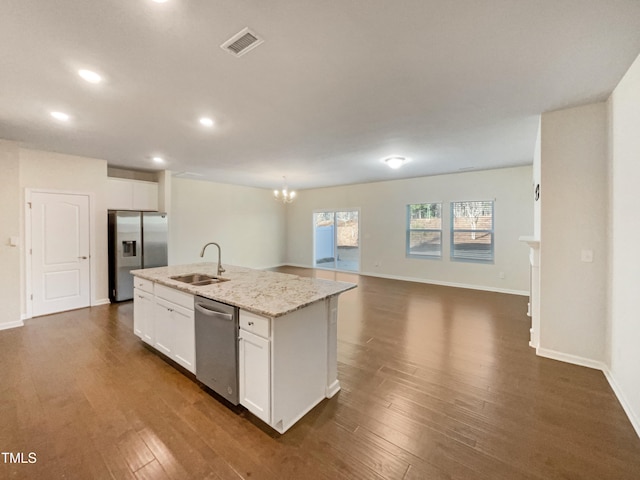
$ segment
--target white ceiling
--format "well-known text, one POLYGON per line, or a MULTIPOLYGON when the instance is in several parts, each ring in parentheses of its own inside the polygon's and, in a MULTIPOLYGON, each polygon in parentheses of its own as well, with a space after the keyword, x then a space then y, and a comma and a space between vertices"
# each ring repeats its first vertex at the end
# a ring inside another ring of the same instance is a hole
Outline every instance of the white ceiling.
POLYGON ((640 51, 640 0, 171 0, 161 4, 146 0, 2 0, 0 23, 0 138, 19 141, 26 147, 106 159, 112 166, 155 170, 149 158, 159 154, 167 159, 166 169, 198 173, 220 182, 267 187, 280 186, 284 174, 292 188, 307 188, 527 164, 531 164, 539 113, 606 98, 640 51), (264 38, 265 43, 237 59, 218 46, 246 26, 264 38), (106 77, 101 85, 89 85, 76 74, 79 68, 95 69, 106 77), (396 172, 382 164, 381 158, 395 154, 409 157, 412 161, 396 172), (73 116, 66 125, 48 116, 51 110, 62 110, 73 116), (197 122, 201 115, 213 116, 217 125, 208 131, 197 122))

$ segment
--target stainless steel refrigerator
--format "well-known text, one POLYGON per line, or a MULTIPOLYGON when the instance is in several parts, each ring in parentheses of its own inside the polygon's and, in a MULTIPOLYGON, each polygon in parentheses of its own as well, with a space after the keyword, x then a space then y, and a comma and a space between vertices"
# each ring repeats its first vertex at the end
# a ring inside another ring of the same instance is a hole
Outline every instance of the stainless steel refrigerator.
POLYGON ((109 286, 109 299, 114 302, 133 299, 133 277, 129 271, 137 269, 167 266, 167 214, 159 212, 119 211, 109 211, 108 216, 109 286))

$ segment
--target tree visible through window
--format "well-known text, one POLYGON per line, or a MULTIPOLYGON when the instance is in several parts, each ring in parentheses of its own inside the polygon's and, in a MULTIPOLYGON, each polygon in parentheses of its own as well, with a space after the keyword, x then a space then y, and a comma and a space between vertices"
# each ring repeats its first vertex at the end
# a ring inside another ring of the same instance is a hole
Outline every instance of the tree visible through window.
POLYGON ((456 260, 484 262, 494 262, 494 224, 493 217, 494 205, 492 201, 470 201, 468 202, 452 202, 451 207, 451 259, 456 260))
POLYGON ((413 257, 434 258, 440 258, 442 253, 442 220, 441 216, 442 208, 442 203, 425 203, 421 204, 411 204, 407 206, 407 243, 406 248, 407 256, 413 257))
POLYGON ((348 211, 322 211, 313 213, 314 223, 314 267, 353 271, 358 271, 360 258, 359 231, 359 210, 350 210, 348 211))

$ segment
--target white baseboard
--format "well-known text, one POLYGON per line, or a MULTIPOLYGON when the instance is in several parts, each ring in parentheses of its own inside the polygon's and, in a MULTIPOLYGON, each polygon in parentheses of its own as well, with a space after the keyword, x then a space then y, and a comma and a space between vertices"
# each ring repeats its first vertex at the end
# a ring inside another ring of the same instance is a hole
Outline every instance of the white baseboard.
POLYGON ((92 302, 91 306, 96 306, 108 304, 110 303, 110 300, 108 298, 104 298, 102 299, 98 299, 92 302))
POLYGON ((332 398, 341 388, 339 381, 336 379, 332 384, 326 387, 326 391, 325 394, 326 398, 332 398))
POLYGON ((537 355, 547 358, 564 362, 586 367, 603 371, 607 367, 603 362, 590 359, 544 348, 538 347, 536 350, 537 355))
POLYGON ((595 369, 602 371, 621 405, 639 438, 640 436, 640 416, 634 412, 630 404, 627 400, 622 390, 617 384, 613 375, 605 363, 577 356, 542 348, 537 348, 536 353, 540 356, 577 365, 595 369))
POLYGON ((285 266, 295 266, 288 263, 281 263, 275 265, 264 267, 259 267, 259 269, 264 270, 268 270, 285 266))
POLYGON ((301 268, 305 268, 314 269, 315 267, 305 264, 299 264, 288 262, 287 262, 280 265, 278 266, 288 266, 301 268))
POLYGON ((0 330, 10 329, 24 326, 24 322, 20 319, 19 321, 0 323, 0 330))
POLYGON ((619 401, 637 434, 640 438, 640 415, 636 414, 633 410, 630 404, 627 400, 622 389, 618 385, 612 373, 606 366, 603 370, 603 372, 616 396, 619 401))
MULTIPOLYGON (((447 282, 435 280, 415 277, 391 275, 374 272, 357 272, 342 270, 335 270, 336 271, 342 273, 355 274, 388 279, 421 283, 460 288, 502 293, 525 296, 529 296, 530 292, 528 291, 508 289, 486 286, 467 284, 452 282, 447 282)), ((303 268, 317 268, 309 265, 301 264, 287 263, 281 266, 289 266, 303 268)), ((320 270, 335 271, 332 269, 324 269, 318 268, 320 270)))
POLYGON ((402 276, 384 274, 372 272, 359 272, 360 275, 391 279, 405 281, 429 284, 451 287, 477 290, 525 296, 529 296, 529 291, 525 291, 478 285, 442 281, 422 278, 402 276))

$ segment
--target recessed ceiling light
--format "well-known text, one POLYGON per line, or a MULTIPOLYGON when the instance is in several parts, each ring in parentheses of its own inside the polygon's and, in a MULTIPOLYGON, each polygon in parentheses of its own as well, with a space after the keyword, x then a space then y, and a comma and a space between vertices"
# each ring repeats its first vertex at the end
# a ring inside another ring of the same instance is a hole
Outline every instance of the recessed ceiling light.
POLYGON ((393 157, 389 157, 384 159, 384 161, 389 167, 393 169, 397 169, 404 165, 407 161, 406 157, 394 156, 393 157))
POLYGON ((164 163, 164 159, 163 158, 158 156, 155 156, 151 159, 156 163, 160 164, 164 163))
POLYGON ((82 78, 88 82, 96 84, 102 81, 102 77, 97 73, 89 70, 83 69, 82 69, 78 71, 78 73, 82 78))
POLYGON ((212 127, 214 123, 212 119, 207 117, 202 117, 199 119, 199 123, 204 126, 208 127, 212 127))
POLYGON ((62 121, 67 121, 71 118, 70 117, 68 114, 62 112, 56 111, 52 111, 54 112, 50 112, 50 115, 56 119, 62 121))

